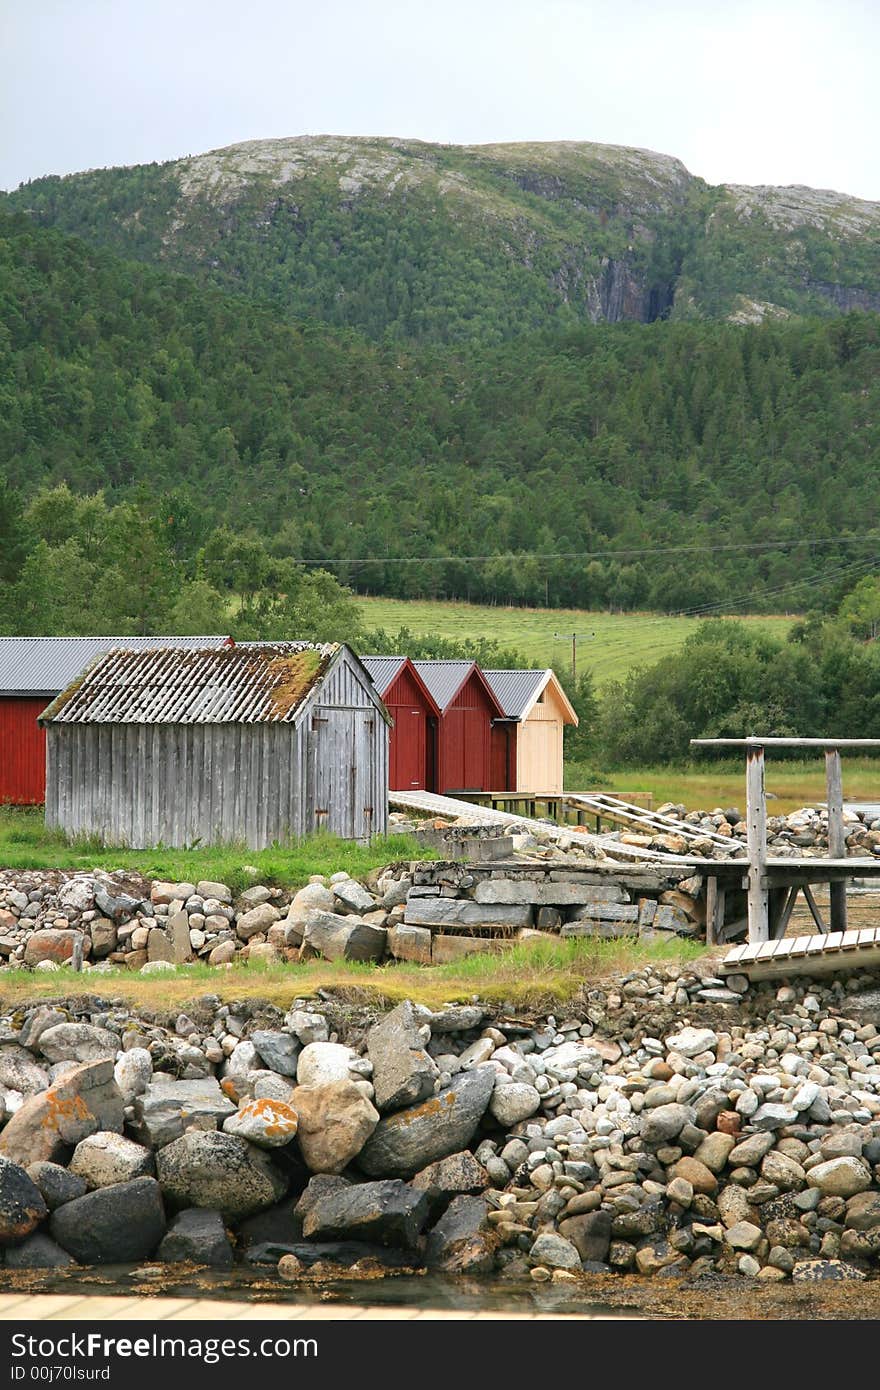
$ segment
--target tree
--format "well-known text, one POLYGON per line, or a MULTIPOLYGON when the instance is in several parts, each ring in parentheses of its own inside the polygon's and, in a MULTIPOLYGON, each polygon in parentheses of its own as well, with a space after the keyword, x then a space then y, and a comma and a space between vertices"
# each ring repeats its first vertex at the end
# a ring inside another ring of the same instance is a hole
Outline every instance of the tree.
POLYGON ((845 620, 850 630, 857 636, 864 640, 875 640, 880 632, 880 575, 868 575, 861 579, 844 599, 838 609, 839 616, 845 620))

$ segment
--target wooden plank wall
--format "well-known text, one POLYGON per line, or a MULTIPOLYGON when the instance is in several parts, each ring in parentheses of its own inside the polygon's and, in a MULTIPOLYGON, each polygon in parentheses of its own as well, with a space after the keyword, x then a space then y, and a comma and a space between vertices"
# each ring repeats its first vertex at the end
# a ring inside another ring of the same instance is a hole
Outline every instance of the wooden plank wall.
POLYGON ((388 727, 356 671, 341 661, 316 691, 322 704, 309 700, 296 724, 255 723, 200 725, 50 724, 47 728, 47 825, 72 834, 96 834, 109 843, 139 848, 159 844, 177 847, 200 843, 243 842, 253 849, 309 833, 321 824, 350 839, 387 831, 388 795, 388 727), (317 796, 328 797, 333 817, 316 817, 317 796), (329 721, 312 725, 315 714, 329 721), (365 819, 363 807, 372 807, 372 815, 365 819))

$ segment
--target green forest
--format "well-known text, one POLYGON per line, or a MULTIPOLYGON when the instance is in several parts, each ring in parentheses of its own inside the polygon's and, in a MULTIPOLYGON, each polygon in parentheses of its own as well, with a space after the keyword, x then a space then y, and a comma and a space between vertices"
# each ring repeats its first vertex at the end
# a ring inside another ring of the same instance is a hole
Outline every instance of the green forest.
MULTIPOLYGON (((7 482, 0 536, 5 574, 21 579, 24 550, 64 544, 28 522, 28 509, 38 493, 65 486, 74 497, 136 509, 140 519, 86 544, 89 564, 124 567, 159 534, 185 580, 223 591, 222 562, 209 558, 232 545, 229 533, 303 576, 323 570, 347 587, 402 597, 458 596, 472 600, 690 612, 832 609, 874 561, 878 518, 876 476, 880 435, 880 319, 867 313, 739 327, 714 322, 595 325, 530 335, 489 348, 376 345, 349 330, 284 322, 267 307, 37 227, 19 215, 0 218, 0 466, 7 482)), ((270 581, 259 602, 270 605, 291 588, 284 577, 270 581)), ((164 626, 168 616, 149 599, 138 621, 164 626)), ((22 605, 6 595, 7 624, 24 622, 22 605)), ((77 568, 56 559, 74 587, 77 568)))

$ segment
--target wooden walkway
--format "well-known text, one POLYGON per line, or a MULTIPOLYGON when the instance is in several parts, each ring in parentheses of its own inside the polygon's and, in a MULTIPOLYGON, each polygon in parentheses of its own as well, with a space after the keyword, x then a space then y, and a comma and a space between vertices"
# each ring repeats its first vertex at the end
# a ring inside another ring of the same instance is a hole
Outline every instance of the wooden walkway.
POLYGON ((720 966, 722 974, 743 974, 753 981, 799 975, 815 976, 858 968, 877 968, 880 964, 880 928, 868 928, 850 931, 797 936, 737 946, 728 952, 720 966))
POLYGON ((272 1321, 372 1321, 549 1320, 628 1320, 641 1315, 614 1311, 558 1313, 535 1310, 522 1312, 401 1306, 371 1306, 329 1301, 314 1303, 275 1303, 197 1298, 86 1295, 72 1294, 0 1294, 0 1320, 48 1320, 93 1322, 141 1320, 146 1322, 188 1320, 224 1322, 272 1321))

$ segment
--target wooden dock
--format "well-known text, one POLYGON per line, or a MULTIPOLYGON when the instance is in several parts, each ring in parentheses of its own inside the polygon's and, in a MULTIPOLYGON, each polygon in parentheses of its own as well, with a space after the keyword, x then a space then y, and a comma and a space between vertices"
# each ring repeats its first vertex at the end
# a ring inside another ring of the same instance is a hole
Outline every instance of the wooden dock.
POLYGON ((728 952, 720 966, 723 975, 744 974, 753 982, 773 978, 786 978, 798 975, 816 976, 861 968, 874 969, 880 966, 880 928, 869 928, 839 933, 826 932, 763 942, 753 942, 735 947, 728 952))

